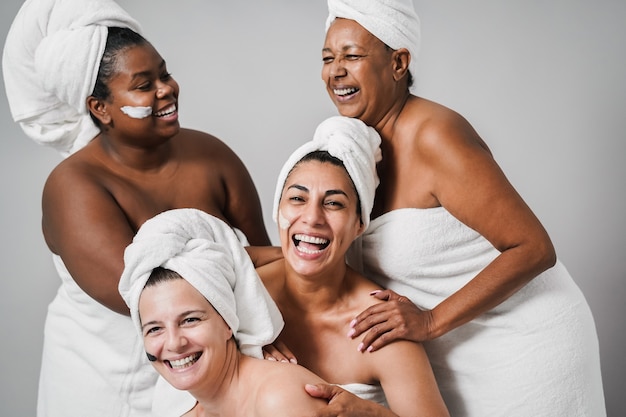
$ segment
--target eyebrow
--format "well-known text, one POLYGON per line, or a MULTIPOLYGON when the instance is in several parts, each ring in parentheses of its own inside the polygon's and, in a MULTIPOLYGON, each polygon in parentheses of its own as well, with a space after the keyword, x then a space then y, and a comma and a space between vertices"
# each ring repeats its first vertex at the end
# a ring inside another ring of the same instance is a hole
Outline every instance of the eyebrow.
MULTIPOLYGON (((342 52, 344 52, 350 49, 355 48, 362 48, 364 47, 357 44, 349 44, 344 46, 341 49, 342 52)), ((324 47, 322 50, 322 52, 332 52, 332 48, 328 47, 324 47)))
MULTIPOLYGON (((207 315, 208 313, 207 311, 203 310, 189 310, 177 315, 178 319, 181 319, 187 316, 192 314, 207 315)), ((157 320, 153 320, 149 322, 147 322, 142 324, 141 329, 143 330, 145 327, 160 323, 161 321, 157 320)))
MULTIPOLYGON (((343 195, 347 197, 348 197, 347 193, 340 189, 330 189, 332 190, 328 190, 325 192, 325 196, 336 195, 343 195)), ((288 189, 294 188, 304 192, 309 192, 308 188, 304 186, 297 184, 295 184, 290 186, 289 185, 288 189)))
MULTIPOLYGON (((145 71, 143 71, 136 73, 134 73, 131 78, 131 81, 135 81, 134 80, 143 76, 149 76, 151 73, 150 69, 145 71)), ((159 65, 159 70, 163 69, 166 65, 166 62, 163 58, 161 62, 159 65)))

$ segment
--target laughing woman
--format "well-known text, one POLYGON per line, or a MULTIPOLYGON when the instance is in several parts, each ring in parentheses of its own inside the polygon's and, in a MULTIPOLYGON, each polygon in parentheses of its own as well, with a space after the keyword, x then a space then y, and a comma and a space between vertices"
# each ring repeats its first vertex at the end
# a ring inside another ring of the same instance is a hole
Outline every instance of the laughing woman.
POLYGON ((253 182, 241 161, 222 141, 208 134, 181 128, 179 124, 179 86, 169 72, 165 61, 151 44, 141 36, 138 23, 111 0, 28 0, 22 6, 8 34, 3 57, 5 83, 13 117, 35 141, 54 147, 67 157, 50 174, 43 192, 43 233, 62 284, 48 311, 39 388, 38 416, 58 417, 92 416, 148 416, 156 374, 144 359, 142 344, 132 325, 127 307, 118 293, 118 282, 123 269, 123 252, 142 223, 164 210, 182 207, 193 207, 214 215, 242 231, 252 245, 270 244, 262 219, 260 204, 253 182))
MULTIPOLYGON (((382 161, 376 166, 380 177, 370 227, 354 244, 349 255, 349 264, 387 289, 372 296, 381 301, 356 316, 349 336, 361 339, 363 355, 385 350, 395 340, 423 341, 446 404, 454 417, 517 416, 585 417, 605 415, 597 334, 589 305, 567 270, 558 259, 546 230, 504 175, 484 141, 464 118, 446 107, 410 93, 416 73, 420 23, 411 0, 328 0, 327 32, 322 51, 322 76, 328 93, 341 115, 360 119, 381 134, 382 161)), ((326 387, 326 397, 340 389, 326 387)))
MULTIPOLYGON (((447 411, 437 387, 428 359, 421 344, 402 340, 367 356, 358 351, 361 340, 346 337, 353 317, 379 301, 369 295, 382 289, 347 266, 344 255, 352 243, 367 227, 377 182, 376 165, 380 141, 378 134, 359 120, 341 117, 333 117, 322 122, 316 130, 314 139, 296 150, 283 167, 278 179, 274 207, 274 217, 279 227, 280 240, 284 258, 256 269, 284 317, 285 326, 280 338, 301 364, 329 382, 337 384, 368 401, 357 400, 351 415, 402 416, 448 416, 447 411)), ((283 359, 277 352, 268 351, 266 358, 283 359)))
POLYGON ((125 252, 125 269, 120 281, 120 293, 128 304, 136 329, 142 336, 147 356, 155 368, 167 383, 155 398, 156 415, 198 417, 221 416, 244 417, 281 417, 310 415, 324 406, 324 401, 309 397, 303 388, 306 382, 322 380, 301 366, 262 360, 262 346, 272 341, 280 331, 283 323, 278 310, 259 279, 251 260, 231 228, 221 220, 195 209, 178 209, 164 212, 144 223, 125 252), (181 410, 171 386, 195 396, 191 411, 181 410))

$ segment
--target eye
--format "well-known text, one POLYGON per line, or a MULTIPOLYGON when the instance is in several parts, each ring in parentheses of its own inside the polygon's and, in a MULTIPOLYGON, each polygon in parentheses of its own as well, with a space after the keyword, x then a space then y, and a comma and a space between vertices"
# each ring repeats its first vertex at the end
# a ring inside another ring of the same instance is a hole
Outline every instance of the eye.
POLYGON ((189 324, 193 324, 200 321, 200 318, 196 317, 187 317, 182 320, 182 324, 184 325, 189 324))
POLYGON ((155 334, 161 330, 161 327, 155 326, 154 326, 147 328, 145 331, 145 335, 155 334))
POLYGON ((332 62, 334 58, 335 57, 329 56, 323 56, 322 60, 324 64, 328 64, 332 62))
POLYGON ((349 54, 345 56, 346 60, 351 60, 349 61, 356 60, 362 57, 361 55, 351 54, 349 54))
POLYGON ((325 206, 328 207, 332 209, 341 209, 345 208, 345 204, 343 202, 336 200, 326 200, 324 203, 325 206))
POLYGON ((135 88, 141 91, 147 91, 151 89, 152 83, 148 81, 145 82, 140 84, 135 88))
POLYGON ((172 78, 172 74, 168 72, 164 72, 160 77, 161 80, 164 81, 170 80, 172 78))

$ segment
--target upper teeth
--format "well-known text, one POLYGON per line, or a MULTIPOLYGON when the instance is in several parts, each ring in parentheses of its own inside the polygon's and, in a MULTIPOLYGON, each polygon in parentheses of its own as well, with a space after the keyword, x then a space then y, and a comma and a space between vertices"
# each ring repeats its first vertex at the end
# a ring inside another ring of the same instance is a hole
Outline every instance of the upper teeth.
POLYGON ((351 94, 359 90, 356 89, 358 88, 342 88, 340 89, 334 89, 333 92, 337 95, 346 95, 351 94))
POLYGON ((176 112, 176 105, 174 104, 159 112, 155 113, 155 116, 159 117, 162 116, 173 113, 175 110, 176 112))
POLYGON ((302 234, 296 234, 294 237, 295 239, 308 243, 320 245, 328 243, 328 240, 323 238, 310 236, 302 234))
POLYGON ((196 354, 193 354, 185 358, 177 360, 171 360, 169 361, 172 368, 179 368, 183 367, 188 364, 195 361, 197 359, 196 354))

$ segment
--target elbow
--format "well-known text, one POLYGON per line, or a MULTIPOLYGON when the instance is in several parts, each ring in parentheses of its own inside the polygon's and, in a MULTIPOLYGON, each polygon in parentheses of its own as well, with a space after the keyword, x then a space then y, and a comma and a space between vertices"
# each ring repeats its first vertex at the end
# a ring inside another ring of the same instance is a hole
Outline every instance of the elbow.
POLYGON ((532 263, 537 266, 535 271, 537 275, 551 268, 556 264, 557 258, 556 252, 554 247, 549 237, 546 236, 538 242, 534 247, 534 254, 533 258, 536 261, 532 263))

